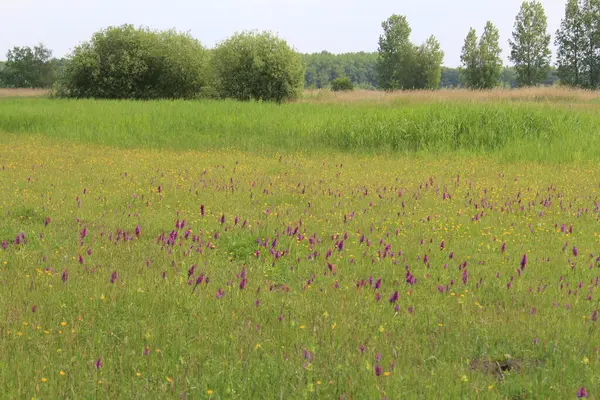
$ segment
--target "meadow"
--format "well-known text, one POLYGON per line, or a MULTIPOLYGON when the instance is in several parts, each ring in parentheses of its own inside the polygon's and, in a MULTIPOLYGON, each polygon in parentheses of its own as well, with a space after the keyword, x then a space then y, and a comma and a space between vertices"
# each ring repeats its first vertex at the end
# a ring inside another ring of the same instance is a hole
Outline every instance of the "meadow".
POLYGON ((219 101, 174 101, 144 102, 8 98, 0 100, 0 390, 8 398, 287 398, 396 399, 597 398, 600 393, 599 283, 600 279, 600 120, 593 96, 582 92, 565 100, 564 93, 543 97, 459 97, 403 99, 401 95, 357 101, 328 94, 308 94, 304 101, 281 105, 219 101))

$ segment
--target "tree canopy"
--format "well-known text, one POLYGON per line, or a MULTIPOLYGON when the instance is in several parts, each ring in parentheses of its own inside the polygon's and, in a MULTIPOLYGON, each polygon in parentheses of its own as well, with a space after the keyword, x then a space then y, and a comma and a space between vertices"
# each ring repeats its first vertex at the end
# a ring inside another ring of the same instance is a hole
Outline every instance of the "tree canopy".
POLYGON ((110 27, 94 34, 91 40, 75 48, 63 69, 57 91, 58 96, 82 98, 138 99, 179 98, 195 98, 208 85, 208 53, 198 41, 187 34, 178 33, 172 30, 166 31, 154 31, 147 28, 135 28, 130 24, 117 27, 110 27))
POLYGON ((5 87, 18 88, 48 88, 52 86, 55 80, 56 62, 52 57, 52 51, 42 44, 32 47, 15 47, 7 52, 7 60, 2 66, 0 70, 0 81, 5 87))
POLYGON ((513 37, 509 42, 511 48, 510 59, 515 64, 518 86, 533 86, 541 83, 546 79, 550 66, 551 51, 549 47, 551 38, 547 31, 547 20, 543 6, 538 0, 524 1, 516 18, 513 33, 513 37))
POLYGON ((441 78, 441 70, 444 54, 438 41, 432 36, 421 46, 414 46, 410 40, 411 29, 405 16, 395 14, 382 23, 383 33, 379 39, 377 68, 378 76, 378 86, 385 90, 412 89, 438 89, 441 78))
POLYGON ((357 87, 365 89, 374 89, 377 85, 377 73, 376 69, 377 57, 377 53, 372 53, 360 52, 354 53, 334 54, 324 51, 323 52, 303 55, 303 60, 306 66, 305 79, 305 88, 325 88, 329 87, 332 81, 338 77, 347 76, 357 87))
POLYGON ((283 40, 268 32, 242 32, 235 35, 217 45, 212 58, 216 89, 221 97, 232 98, 240 100, 262 100, 279 102, 297 97, 304 85, 305 68, 300 55, 283 40))
POLYGON ((600 87, 600 0, 568 0, 565 9, 565 15, 556 34, 555 43, 558 49, 557 56, 558 74, 563 84, 591 89, 596 89, 600 87))
POLYGON ((482 35, 478 42, 476 30, 471 28, 465 40, 461 56, 461 73, 467 87, 475 89, 490 89, 496 87, 500 84, 500 79, 502 72, 502 66, 501 49, 499 43, 499 30, 488 20, 482 35))

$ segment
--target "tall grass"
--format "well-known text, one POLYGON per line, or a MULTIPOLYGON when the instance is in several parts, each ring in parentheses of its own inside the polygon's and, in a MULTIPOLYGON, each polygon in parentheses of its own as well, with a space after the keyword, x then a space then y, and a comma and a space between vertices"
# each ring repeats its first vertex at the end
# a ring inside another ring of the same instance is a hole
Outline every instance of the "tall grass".
POLYGON ((600 160, 600 137, 596 130, 600 120, 596 113, 549 104, 492 102, 444 102, 434 101, 403 105, 394 103, 376 104, 372 103, 290 104, 241 103, 232 101, 156 101, 148 102, 32 99, 12 99, 0 102, 0 132, 23 134, 41 134, 56 139, 123 147, 167 148, 183 150, 200 150, 229 148, 254 151, 310 152, 335 150, 354 153, 375 152, 409 153, 420 152, 439 154, 450 152, 466 152, 470 154, 496 154, 504 158, 544 161, 600 160))

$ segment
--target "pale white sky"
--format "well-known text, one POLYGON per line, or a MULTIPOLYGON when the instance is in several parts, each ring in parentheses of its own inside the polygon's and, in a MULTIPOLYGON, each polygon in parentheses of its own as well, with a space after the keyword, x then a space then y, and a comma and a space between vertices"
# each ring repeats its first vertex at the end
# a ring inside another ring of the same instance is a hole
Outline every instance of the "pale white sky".
MULTIPOLYGON (((315 52, 326 50, 336 53, 355 51, 376 51, 378 38, 381 33, 381 22, 394 13, 406 15, 413 30, 412 39, 414 43, 422 43, 431 33, 438 38, 446 55, 444 65, 458 66, 462 44, 471 25, 480 32, 488 19, 499 27, 504 58, 508 56, 508 40, 522 0, 298 0, 93 0, 0 0, 0 59, 4 59, 7 50, 15 46, 33 45, 41 41, 54 51, 55 56, 64 56, 76 45, 90 38, 92 33, 107 26, 128 23, 162 29, 175 28, 180 31, 188 31, 205 45, 211 47, 235 32, 249 29, 270 30, 286 40, 300 52, 315 52)), ((554 34, 564 14, 565 0, 542 0, 548 17, 549 32, 554 34)))

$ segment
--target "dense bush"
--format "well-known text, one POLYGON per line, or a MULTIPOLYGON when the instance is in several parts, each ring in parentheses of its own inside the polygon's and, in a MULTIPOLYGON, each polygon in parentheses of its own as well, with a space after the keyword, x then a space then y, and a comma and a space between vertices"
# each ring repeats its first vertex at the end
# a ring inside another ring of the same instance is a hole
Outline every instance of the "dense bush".
POLYGON ((221 97, 243 100, 259 100, 280 102, 297 97, 302 89, 304 82, 304 66, 300 55, 296 52, 283 40, 269 33, 243 32, 235 35, 219 44, 214 51, 212 59, 217 91, 221 97))
POLYGON ((90 98, 127 99, 194 98, 207 89, 209 52, 195 39, 188 35, 171 31, 153 31, 146 28, 136 29, 131 24, 118 27, 110 27, 94 34, 91 40, 75 48, 64 68, 56 88, 56 94, 63 97, 90 98))
POLYGON ((352 82, 349 77, 343 76, 344 77, 339 77, 335 79, 331 82, 331 90, 334 91, 351 91, 355 88, 352 82))

